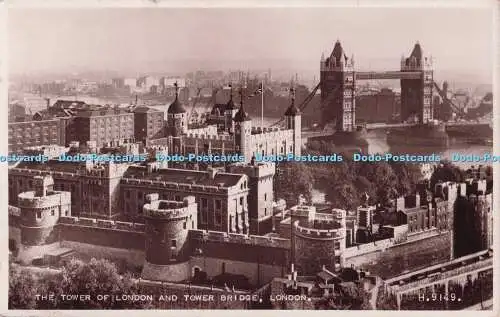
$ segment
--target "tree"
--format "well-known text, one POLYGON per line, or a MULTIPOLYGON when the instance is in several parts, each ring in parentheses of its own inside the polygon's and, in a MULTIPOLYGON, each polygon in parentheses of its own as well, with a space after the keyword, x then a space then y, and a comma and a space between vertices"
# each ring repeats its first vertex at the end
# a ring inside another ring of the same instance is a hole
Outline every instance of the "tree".
POLYGON ((361 284, 350 282, 346 282, 348 283, 339 284, 339 292, 324 298, 318 301, 315 306, 316 309, 329 310, 371 310, 370 299, 370 293, 365 290, 361 284))
POLYGON ((120 276, 115 265, 107 260, 97 260, 93 258, 89 263, 74 259, 70 261, 63 267, 62 272, 54 276, 41 279, 39 287, 40 293, 47 294, 55 294, 56 301, 47 301, 39 303, 40 308, 73 309, 132 308, 141 307, 139 303, 128 302, 107 300, 109 301, 98 300, 96 295, 108 295, 113 296, 139 293, 130 275, 120 276), (90 301, 62 301, 60 295, 67 294, 91 295, 90 301))
POLYGON ((334 203, 337 208, 348 210, 353 210, 357 208, 360 204, 360 197, 359 193, 353 184, 349 182, 350 183, 339 184, 331 188, 331 190, 326 193, 326 199, 334 203))
POLYGON ((410 164, 392 163, 391 166, 395 174, 397 180, 396 191, 401 195, 408 195, 412 193, 415 189, 417 184, 421 181, 423 176, 421 168, 419 164, 410 164))
POLYGON ((440 165, 436 168, 431 177, 430 182, 431 188, 434 188, 437 183, 450 181, 453 182, 463 182, 465 178, 465 172, 457 166, 448 161, 442 161, 440 165))
POLYGON ((287 202, 287 206, 289 206, 297 204, 298 198, 301 194, 305 198, 308 203, 312 203, 312 194, 314 179, 309 168, 306 164, 297 162, 288 162, 278 167, 278 172, 274 180, 274 187, 276 199, 283 199, 287 202))
POLYGON ((38 293, 36 288, 37 282, 32 274, 20 268, 19 266, 11 264, 10 268, 9 281, 9 301, 8 303, 9 309, 35 309, 37 304, 35 295, 39 294, 38 293))
POLYGON ((397 303, 396 295, 387 293, 382 285, 381 287, 380 285, 377 297, 376 305, 376 309, 379 310, 398 310, 397 303))

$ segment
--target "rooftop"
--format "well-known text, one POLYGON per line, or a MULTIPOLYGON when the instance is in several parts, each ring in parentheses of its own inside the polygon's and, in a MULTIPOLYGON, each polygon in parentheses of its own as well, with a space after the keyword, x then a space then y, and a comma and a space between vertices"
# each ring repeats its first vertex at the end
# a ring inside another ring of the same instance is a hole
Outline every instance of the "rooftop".
POLYGON ((137 166, 130 166, 124 175, 124 178, 151 180, 159 181, 172 182, 181 184, 213 186, 230 187, 234 186, 245 176, 241 174, 236 174, 221 172, 216 173, 212 179, 210 172, 167 168, 163 168, 157 169, 150 173, 147 172, 147 167, 137 166))

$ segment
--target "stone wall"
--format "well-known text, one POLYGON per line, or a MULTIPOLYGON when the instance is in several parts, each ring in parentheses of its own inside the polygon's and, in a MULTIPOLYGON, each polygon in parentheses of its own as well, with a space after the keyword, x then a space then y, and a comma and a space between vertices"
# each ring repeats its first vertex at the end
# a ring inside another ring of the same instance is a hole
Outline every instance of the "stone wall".
POLYGON ((369 271, 374 275, 378 275, 383 278, 389 278, 400 274, 404 272, 443 262, 450 260, 450 256, 451 232, 447 232, 439 234, 419 240, 398 244, 391 246, 383 241, 376 242, 377 246, 372 243, 363 245, 364 248, 373 247, 369 252, 362 252, 356 253, 351 250, 356 247, 346 249, 345 266, 353 265, 357 268, 362 268, 369 271))
POLYGON ((224 259, 207 256, 195 256, 197 257, 192 257, 190 263, 193 270, 196 266, 202 271, 206 272, 209 277, 213 277, 223 273, 223 272, 232 274, 243 275, 248 278, 250 283, 254 286, 258 287, 270 282, 274 277, 282 277, 288 268, 282 265, 275 265, 252 263, 228 259, 224 259))
POLYGON ((144 225, 138 224, 116 222, 84 218, 80 218, 77 223, 67 223, 63 222, 58 225, 59 237, 60 241, 72 241, 101 246, 111 247, 119 249, 137 250, 144 251, 145 245, 144 225))
POLYGON ((100 259, 107 259, 115 262, 118 261, 125 261, 129 264, 136 266, 143 266, 145 260, 145 256, 144 251, 139 250, 135 250, 98 245, 91 244, 74 241, 61 241, 60 246, 63 247, 72 249, 77 252, 93 258, 100 259))

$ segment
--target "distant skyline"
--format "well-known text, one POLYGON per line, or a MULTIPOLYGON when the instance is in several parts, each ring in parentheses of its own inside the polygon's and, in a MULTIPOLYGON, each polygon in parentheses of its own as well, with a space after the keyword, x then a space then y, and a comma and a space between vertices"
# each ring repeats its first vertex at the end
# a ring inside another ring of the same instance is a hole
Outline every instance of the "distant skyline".
POLYGON ((186 72, 200 68, 205 70, 254 69, 272 69, 319 75, 319 61, 322 53, 329 54, 336 40, 340 40, 348 56, 354 55, 357 69, 390 70, 398 69, 401 55, 408 56, 416 41, 420 42, 425 54, 433 56, 436 72, 455 72, 487 83, 491 82, 493 65, 493 13, 491 8, 339 8, 268 8, 236 9, 166 8, 36 9, 18 8, 9 10, 8 24, 10 69, 11 74, 67 73, 89 71, 112 71, 127 75, 155 72, 186 72))

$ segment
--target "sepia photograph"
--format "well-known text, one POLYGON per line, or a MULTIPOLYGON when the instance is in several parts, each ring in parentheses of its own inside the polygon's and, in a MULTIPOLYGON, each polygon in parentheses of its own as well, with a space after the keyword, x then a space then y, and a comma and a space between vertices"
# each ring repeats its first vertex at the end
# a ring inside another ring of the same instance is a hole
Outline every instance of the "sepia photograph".
POLYGON ((494 239, 493 167, 500 161, 493 148, 495 17, 497 7, 494 1, 478 1, 476 6, 316 6, 202 7, 134 6, 126 7, 14 6, 7 7, 8 99, 8 152, 0 154, 0 159, 8 168, 8 310, 244 310, 493 311, 494 239))

